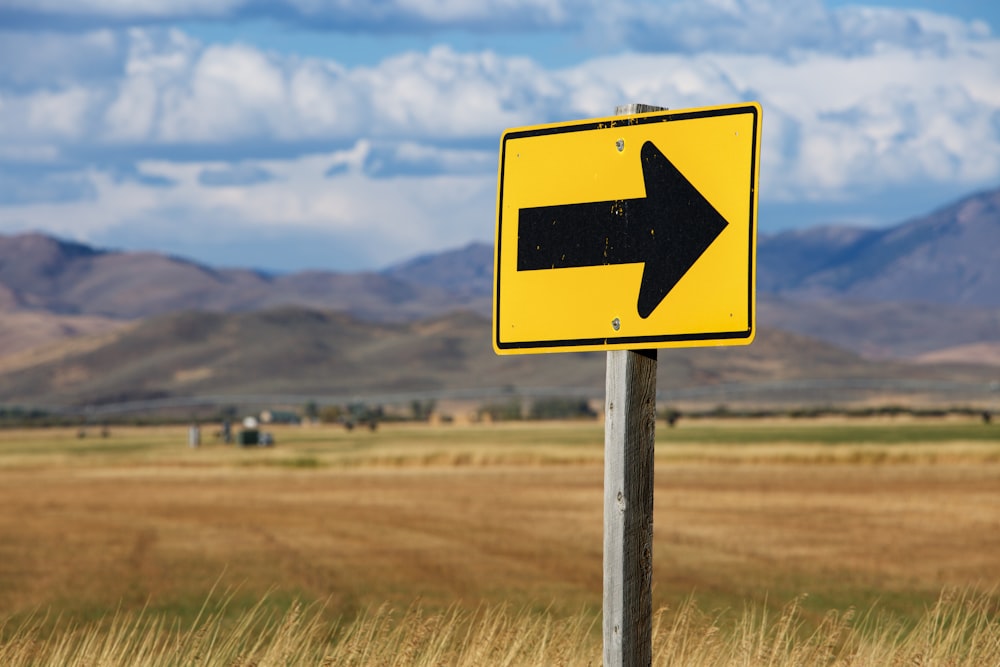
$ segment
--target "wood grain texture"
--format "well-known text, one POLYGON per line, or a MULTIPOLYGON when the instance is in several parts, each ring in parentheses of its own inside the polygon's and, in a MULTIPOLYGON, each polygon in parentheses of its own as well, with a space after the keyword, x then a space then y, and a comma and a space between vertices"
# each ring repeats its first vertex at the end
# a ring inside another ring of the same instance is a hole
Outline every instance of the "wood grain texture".
POLYGON ((603 629, 605 665, 651 665, 651 603, 656 374, 657 360, 655 351, 614 351, 608 353, 606 388, 604 503, 604 576, 603 629))
MULTIPOLYGON (((603 654, 605 667, 613 666, 651 665, 653 495, 657 354, 655 350, 645 351, 609 351, 607 355, 604 496, 603 654)), ((616 116, 665 110, 665 107, 633 103, 615 107, 616 116)))

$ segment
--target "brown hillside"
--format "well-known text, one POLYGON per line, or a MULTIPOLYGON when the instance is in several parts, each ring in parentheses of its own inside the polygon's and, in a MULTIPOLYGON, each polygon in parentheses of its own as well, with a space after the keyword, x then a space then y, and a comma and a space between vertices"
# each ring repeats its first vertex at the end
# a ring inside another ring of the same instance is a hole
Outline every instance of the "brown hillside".
POLYGON ((117 333, 130 325, 121 321, 93 316, 66 316, 32 311, 12 312, 0 314, 0 373, 33 366, 46 362, 58 360, 70 355, 97 348, 110 342, 117 333))
POLYGON ((784 233, 760 240, 759 265, 762 288, 779 293, 867 301, 925 302, 951 305, 1000 306, 1000 265, 997 261, 996 249, 1000 243, 1000 192, 1000 188, 969 196, 924 216, 884 229, 815 228, 784 233))
POLYGON ((188 310, 240 312, 290 305, 348 311, 368 319, 397 321, 418 318, 464 305, 470 299, 458 299, 444 288, 416 283, 394 275, 371 272, 349 273, 310 271, 281 276, 272 276, 245 269, 215 269, 178 258, 153 253, 104 251, 34 233, 14 236, 0 236, 0 310, 29 309, 64 314, 88 314, 124 319, 136 319, 188 310))
MULTIPOLYGON (((538 388, 603 396, 605 354, 583 353, 497 357, 490 347, 490 321, 467 311, 414 322, 373 324, 342 313, 288 307, 266 311, 235 314, 189 312, 150 319, 93 344, 0 373, 0 403, 27 403, 44 405, 117 403, 142 399, 218 395, 367 396, 450 392, 538 388)), ((994 375, 978 367, 876 363, 820 341, 765 328, 751 347, 661 350, 659 388, 665 395, 697 389, 738 385, 771 385, 805 380, 822 383, 890 378, 985 382, 994 375)), ((778 398, 814 402, 823 397, 799 395, 794 387, 778 398)))

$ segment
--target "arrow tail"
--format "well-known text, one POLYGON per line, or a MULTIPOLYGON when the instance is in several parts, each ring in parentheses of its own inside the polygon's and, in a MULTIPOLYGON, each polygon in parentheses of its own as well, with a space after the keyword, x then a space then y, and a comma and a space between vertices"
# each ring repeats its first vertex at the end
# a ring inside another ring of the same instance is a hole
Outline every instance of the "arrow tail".
POLYGON ((628 199, 519 209, 518 224, 517 271, 525 271, 583 267, 636 262, 641 261, 634 251, 627 217, 628 199))

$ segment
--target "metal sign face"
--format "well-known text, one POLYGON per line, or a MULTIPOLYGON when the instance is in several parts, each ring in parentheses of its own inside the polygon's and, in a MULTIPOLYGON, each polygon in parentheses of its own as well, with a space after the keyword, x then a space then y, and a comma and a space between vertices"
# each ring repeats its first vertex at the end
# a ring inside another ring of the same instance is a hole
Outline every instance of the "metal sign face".
POLYGON ((761 122, 760 104, 659 112, 512 129, 502 135, 498 179, 498 213, 495 248, 493 342, 497 354, 748 344, 754 337, 757 192, 761 122))

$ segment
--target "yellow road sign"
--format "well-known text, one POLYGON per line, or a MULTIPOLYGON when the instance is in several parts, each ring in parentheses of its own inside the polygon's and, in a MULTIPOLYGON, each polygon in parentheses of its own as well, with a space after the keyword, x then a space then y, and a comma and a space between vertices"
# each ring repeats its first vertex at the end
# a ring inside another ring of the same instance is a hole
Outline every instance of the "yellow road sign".
POLYGON ((762 112, 758 103, 747 104, 661 112, 511 129, 503 133, 500 150, 494 282, 493 346, 498 354, 749 344, 755 333, 755 278, 757 191, 762 112))

